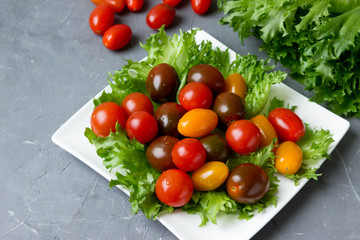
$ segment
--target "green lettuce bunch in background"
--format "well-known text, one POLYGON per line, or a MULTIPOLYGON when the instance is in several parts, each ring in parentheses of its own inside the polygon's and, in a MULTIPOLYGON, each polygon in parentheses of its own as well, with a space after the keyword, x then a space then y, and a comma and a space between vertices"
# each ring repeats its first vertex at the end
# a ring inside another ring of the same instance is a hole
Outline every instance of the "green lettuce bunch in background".
POLYGON ((259 0, 255 1, 241 0, 218 0, 218 7, 226 15, 220 20, 220 24, 229 24, 238 35, 241 40, 253 35, 263 41, 261 49, 266 51, 270 57, 276 61, 280 61, 282 65, 290 69, 290 76, 305 86, 305 89, 314 92, 312 100, 321 103, 325 103, 329 109, 340 115, 360 117, 360 0, 259 0))

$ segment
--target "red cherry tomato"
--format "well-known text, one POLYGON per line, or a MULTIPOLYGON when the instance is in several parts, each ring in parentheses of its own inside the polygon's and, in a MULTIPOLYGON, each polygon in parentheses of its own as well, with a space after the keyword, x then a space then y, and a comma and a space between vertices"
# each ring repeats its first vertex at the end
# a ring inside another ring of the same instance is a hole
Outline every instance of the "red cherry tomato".
POLYGON ((137 12, 141 10, 142 9, 144 4, 144 0, 126 0, 126 5, 129 10, 133 12, 137 12))
POLYGON ((164 3, 168 4, 173 7, 177 6, 181 1, 182 0, 163 0, 164 3))
POLYGON ((110 6, 113 10, 115 12, 120 12, 124 9, 125 5, 125 0, 91 0, 94 4, 98 5, 102 4, 106 4, 110 6))
POLYGON ((191 178, 184 171, 177 169, 169 169, 171 170, 164 171, 159 177, 156 183, 155 188, 155 192, 159 200, 165 204, 169 206, 176 207, 180 207, 184 205, 189 202, 192 196, 193 192, 193 186, 191 178))
POLYGON ((98 6, 91 12, 89 19, 89 23, 90 27, 94 33, 99 35, 103 35, 105 31, 113 25, 115 17, 114 12, 111 7, 105 4, 102 4, 98 6))
POLYGON ((195 170, 196 169, 203 165, 206 159, 206 151, 204 147, 200 141, 194 138, 186 138, 176 143, 172 151, 172 157, 173 161, 178 168, 186 172, 195 170))
POLYGON ((226 140, 233 150, 239 154, 246 155, 250 153, 255 151, 259 147, 261 138, 261 134, 259 128, 254 124, 248 120, 237 120, 231 124, 228 128, 226 132, 226 140))
POLYGON ((165 25, 165 27, 168 27, 173 21, 175 19, 176 13, 175 9, 171 6, 167 4, 163 3, 162 3, 155 6, 151 9, 150 10, 147 15, 146 20, 148 26, 153 29, 158 29, 163 25, 165 25))
POLYGON ((137 111, 145 111, 151 114, 152 116, 154 113, 154 108, 152 103, 148 96, 142 93, 138 92, 134 92, 126 96, 123 100, 121 104, 121 106, 124 112, 126 118, 127 118, 133 113, 137 111))
POLYGON ((211 0, 191 0, 191 5, 193 9, 194 12, 200 15, 203 14, 208 11, 211 5, 211 0))
POLYGON ((268 117, 268 119, 275 129, 276 132, 278 136, 281 141, 291 141, 296 142, 302 138, 304 136, 305 132, 305 127, 302 121, 297 114, 295 114, 292 110, 283 108, 276 108, 271 111, 268 117))
POLYGON ((152 115, 145 111, 137 111, 132 114, 126 121, 126 130, 127 134, 131 140, 132 139, 135 138, 138 142, 142 143, 146 143, 149 142, 155 138, 158 132, 158 127, 157 123, 155 119, 152 115))
POLYGON ((111 50, 115 50, 120 49, 127 45, 130 41, 132 36, 132 32, 129 26, 128 26, 124 24, 118 24, 111 27, 107 30, 103 36, 103 42, 104 46, 111 50))
POLYGON ((186 85, 180 90, 179 95, 179 101, 182 107, 188 111, 189 111, 195 108, 203 108, 210 109, 212 105, 213 101, 213 95, 209 87, 206 85, 202 83, 197 82, 193 82, 186 85))
POLYGON ((93 111, 90 122, 91 123, 91 127, 93 131, 96 135, 101 137, 105 137, 109 135, 111 131, 115 132, 116 130, 116 123, 120 124, 124 129, 125 125, 125 120, 126 122, 125 116, 122 109, 118 104, 111 102, 106 102, 97 106, 93 111))

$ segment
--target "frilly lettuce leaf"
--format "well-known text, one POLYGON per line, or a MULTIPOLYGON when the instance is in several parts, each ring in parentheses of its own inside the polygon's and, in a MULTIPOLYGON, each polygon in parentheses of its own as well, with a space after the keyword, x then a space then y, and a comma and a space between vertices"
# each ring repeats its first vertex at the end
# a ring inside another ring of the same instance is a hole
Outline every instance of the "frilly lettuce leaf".
MULTIPOLYGON (((147 94, 145 85, 148 72, 159 63, 169 63, 175 68, 180 77, 181 87, 185 85, 187 72, 192 66, 202 63, 210 64, 218 68, 225 77, 235 72, 242 74, 248 83, 248 91, 246 99, 246 105, 249 117, 261 111, 267 100, 271 85, 282 81, 286 75, 281 72, 270 72, 273 68, 268 62, 251 55, 242 56, 237 54, 235 61, 230 61, 228 49, 224 51, 213 47, 211 42, 205 41, 199 44, 195 44, 195 35, 198 30, 192 30, 188 32, 182 32, 178 35, 167 36, 162 27, 158 33, 151 36, 142 47, 149 52, 148 58, 141 62, 128 61, 127 65, 121 69, 109 75, 110 92, 103 92, 101 96, 93 101, 95 106, 105 102, 112 101, 120 104, 126 95, 133 92, 141 92, 147 94)), ((125 131, 121 129, 120 125, 116 125, 116 131, 104 138, 96 136, 90 128, 86 128, 85 135, 95 147, 98 155, 103 159, 104 166, 111 171, 116 171, 116 179, 110 180, 110 187, 121 185, 129 191, 132 210, 135 214, 141 209, 146 217, 154 219, 162 212, 171 212, 176 209, 165 205, 158 200, 154 191, 157 178, 161 175, 148 164, 146 157, 146 145, 140 143, 127 137, 125 131), (122 170, 118 171, 119 166, 122 170)), ((270 179, 270 190, 259 202, 252 204, 237 204, 228 196, 222 186, 215 191, 207 192, 201 192, 195 191, 190 202, 181 208, 189 213, 198 213, 202 219, 201 226, 210 221, 215 224, 218 213, 235 214, 241 219, 249 219, 256 213, 271 205, 276 205, 277 179, 274 168, 270 167, 275 156, 270 150, 274 147, 270 145, 248 156, 237 155, 228 161, 229 167, 244 162, 252 162, 264 168, 270 179)), ((309 153, 313 148, 304 141, 304 146, 310 146, 309 153)), ((309 138, 310 143, 315 139, 309 138)), ((154 103, 155 108, 159 105, 154 103)))
POLYGON ((306 90, 313 91, 314 95, 311 100, 325 104, 329 109, 338 114, 360 117, 360 70, 359 66, 360 62, 360 0, 292 0, 260 0, 256 1, 238 0, 218 0, 219 9, 224 12, 224 17, 220 20, 220 24, 229 24, 242 40, 252 35, 263 40, 261 49, 266 51, 275 61, 279 61, 286 67, 290 68, 290 76, 305 86, 306 90))

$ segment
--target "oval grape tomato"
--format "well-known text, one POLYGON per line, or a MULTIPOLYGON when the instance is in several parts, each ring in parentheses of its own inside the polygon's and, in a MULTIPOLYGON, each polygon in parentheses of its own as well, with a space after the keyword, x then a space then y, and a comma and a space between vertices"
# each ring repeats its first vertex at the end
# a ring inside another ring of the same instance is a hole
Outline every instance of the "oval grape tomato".
POLYGON ((278 146, 275 152, 275 166, 276 170, 282 174, 286 175, 291 174, 295 174, 300 168, 302 164, 303 159, 303 155, 302 151, 299 146, 295 143, 291 141, 285 141, 278 146))
POLYGON ((277 135, 281 141, 291 141, 296 142, 302 138, 304 136, 305 132, 305 127, 302 121, 297 114, 292 111, 293 110, 282 108, 277 108, 272 110, 269 114, 268 118, 270 122, 274 128, 277 134, 277 135))
POLYGON ((104 46, 111 50, 116 50, 120 49, 124 47, 130 42, 132 35, 132 31, 130 27, 124 24, 117 24, 107 29, 103 36, 103 42, 104 46))
POLYGON ((226 164, 222 162, 214 161, 210 162, 208 162, 204 164, 199 168, 194 171, 191 176, 194 188, 195 189, 201 191, 211 191, 216 189, 222 185, 226 180, 228 176, 229 172, 229 170, 226 164))
POLYGON ((213 131, 216 127, 218 123, 218 118, 216 114, 216 113, 211 110, 207 109, 193 109, 184 114, 182 118, 179 120, 178 125, 178 132, 184 136, 191 137, 201 137, 207 135, 213 131))
POLYGON ((106 32, 105 31, 113 25, 115 18, 114 12, 111 7, 105 4, 102 4, 98 6, 91 12, 89 19, 89 23, 90 27, 95 34, 102 35, 106 32))
POLYGON ((168 4, 164 3, 161 3, 151 8, 146 17, 146 22, 149 27, 153 29, 159 29, 163 24, 166 27, 170 26, 173 21, 174 21, 176 14, 176 12, 174 8, 168 4))

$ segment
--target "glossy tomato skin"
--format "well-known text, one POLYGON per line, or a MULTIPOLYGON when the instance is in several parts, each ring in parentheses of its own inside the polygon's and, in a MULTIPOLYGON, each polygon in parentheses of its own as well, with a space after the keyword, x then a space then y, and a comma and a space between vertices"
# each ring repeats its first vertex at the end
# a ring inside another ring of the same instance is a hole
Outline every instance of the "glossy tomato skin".
POLYGON ((121 106, 124 112, 126 118, 127 118, 133 113, 137 111, 145 111, 151 114, 152 116, 154 113, 154 108, 152 103, 148 96, 142 93, 138 92, 134 92, 126 96, 123 100, 121 104, 121 106))
POLYGON ((177 73, 175 69, 171 65, 164 63, 155 66, 149 73, 146 80, 146 88, 149 95, 152 100, 156 102, 161 103, 167 102, 175 99, 176 92, 178 88, 179 84, 179 78, 177 73))
POLYGON ((116 50, 120 49, 124 47, 130 42, 132 35, 132 31, 130 27, 124 24, 118 24, 111 27, 107 30, 106 31, 103 36, 103 42, 104 46, 111 50, 116 50))
POLYGON ((193 109, 185 113, 178 123, 178 130, 181 135, 188 137, 202 137, 207 135, 211 133, 216 127, 218 123, 218 118, 215 112, 211 110, 207 109, 201 109, 193 109))
POLYGON ((229 170, 226 164, 222 162, 214 161, 210 162, 208 162, 204 164, 199 168, 194 171, 191 176, 194 188, 195 189, 199 191, 211 191, 216 189, 222 185, 226 180, 228 176, 229 172, 229 170))
POLYGON ((198 82, 194 82, 187 84, 180 90, 179 95, 179 101, 182 106, 188 111, 189 111, 196 108, 202 108, 209 109, 212 107, 213 99, 213 95, 209 87, 206 85, 202 83, 198 82))
POLYGON ((171 136, 160 136, 153 140, 148 147, 146 153, 146 157, 150 165, 156 170, 160 172, 162 172, 166 170, 176 168, 175 164, 172 160, 172 150, 174 146, 174 145, 180 140, 176 138, 171 136))
POLYGON ((146 17, 146 22, 149 27, 153 29, 157 29, 161 28, 162 25, 166 25, 164 26, 167 27, 174 21, 176 14, 176 12, 174 8, 168 4, 164 3, 160 3, 160 4, 154 6, 148 13, 146 17))
POLYGON ((270 144, 276 139, 275 145, 279 144, 278 143, 277 135, 275 130, 271 123, 269 121, 264 115, 260 114, 250 119, 250 121, 256 125, 259 129, 261 134, 260 148, 262 148, 267 146, 270 144))
POLYGON ((300 147, 295 143, 291 141, 285 141, 280 144, 277 148, 275 152, 275 156, 276 156, 274 161, 276 170, 282 174, 286 175, 291 174, 295 174, 300 168, 302 164, 303 158, 303 153, 300 147))
POLYGON ((177 129, 178 123, 181 118, 186 112, 186 110, 180 105, 174 102, 168 102, 163 104, 156 110, 156 111, 154 115, 159 127, 159 135, 170 135, 176 137, 180 137, 180 134, 177 129))
POLYGON ((209 9, 211 5, 211 0, 191 0, 191 5, 194 12, 200 15, 201 15, 207 12, 209 9))
POLYGON ((218 134, 213 133, 201 138, 200 141, 203 145, 205 149, 207 154, 206 161, 216 161, 225 162, 230 158, 231 154, 231 149, 229 145, 227 143, 225 138, 218 134))
POLYGON ((115 18, 114 12, 111 7, 105 4, 102 4, 98 6, 91 12, 89 19, 89 25, 92 30, 95 34, 102 35, 106 32, 105 31, 113 25, 115 18))
POLYGON ((109 5, 113 10, 115 12, 120 12, 124 9, 125 5, 125 0, 91 0, 94 4, 98 5, 105 4, 109 5))
POLYGON ((277 108, 272 110, 269 114, 268 119, 274 128, 278 136, 281 141, 291 141, 296 142, 302 138, 305 134, 305 127, 302 121, 297 114, 292 111, 293 110, 282 108, 277 108))
POLYGON ((231 73, 225 80, 225 84, 224 91, 226 91, 234 93, 239 96, 243 99, 245 100, 246 95, 247 91, 247 85, 245 80, 241 74, 237 73, 231 73))
POLYGON ((247 155, 252 152, 258 149, 259 145, 260 145, 261 135, 260 131, 258 127, 248 120, 242 119, 244 120, 238 120, 234 122, 230 125, 226 131, 226 140, 233 150, 239 154, 243 155, 247 155))
POLYGON ((124 129, 125 125, 125 120, 126 122, 125 116, 122 109, 118 104, 111 102, 106 102, 99 105, 94 109, 92 114, 90 124, 91 122, 91 127, 93 131, 96 135, 101 137, 105 137, 109 135, 111 131, 115 132, 116 130, 116 123, 120 124, 124 129))
POLYGON ((180 207, 184 205, 189 202, 192 196, 193 192, 193 186, 191 178, 184 171, 177 169, 169 169, 171 170, 164 171, 159 177, 156 183, 155 188, 155 192, 159 200, 163 203, 169 206, 174 207, 180 207))
POLYGON ((203 165, 206 159, 206 151, 200 141, 194 138, 185 138, 176 143, 172 151, 172 159, 175 165, 180 169, 186 172, 189 172, 199 168, 202 164, 203 165))
POLYGON ((157 123, 155 119, 152 115, 145 111, 137 111, 130 115, 130 116, 126 121, 126 131, 129 138, 131 139, 135 138, 138 142, 142 143, 146 143, 149 142, 155 138, 158 132, 158 127, 157 123))
POLYGON ((208 86, 211 90, 214 96, 223 91, 224 86, 225 82, 224 78, 218 69, 210 65, 206 64, 200 64, 192 67, 189 71, 187 77, 187 83, 195 82, 199 82, 203 83, 208 86))
POLYGON ((144 0, 126 0, 126 5, 129 10, 133 12, 137 12, 141 10, 142 9, 144 4, 144 0))
POLYGON ((256 202, 260 200, 267 192, 269 188, 270 183, 269 178, 265 171, 260 167, 251 163, 244 163, 235 167, 231 170, 226 183, 226 187, 228 195, 235 201, 242 204, 251 204, 256 202))
POLYGON ((219 94, 218 94, 214 101, 213 110, 218 115, 221 125, 226 128, 233 122, 240 119, 244 119, 245 117, 245 104, 242 98, 235 94, 231 92, 223 92, 219 94))
POLYGON ((182 0, 163 0, 164 3, 168 4, 173 7, 177 6, 182 0))

